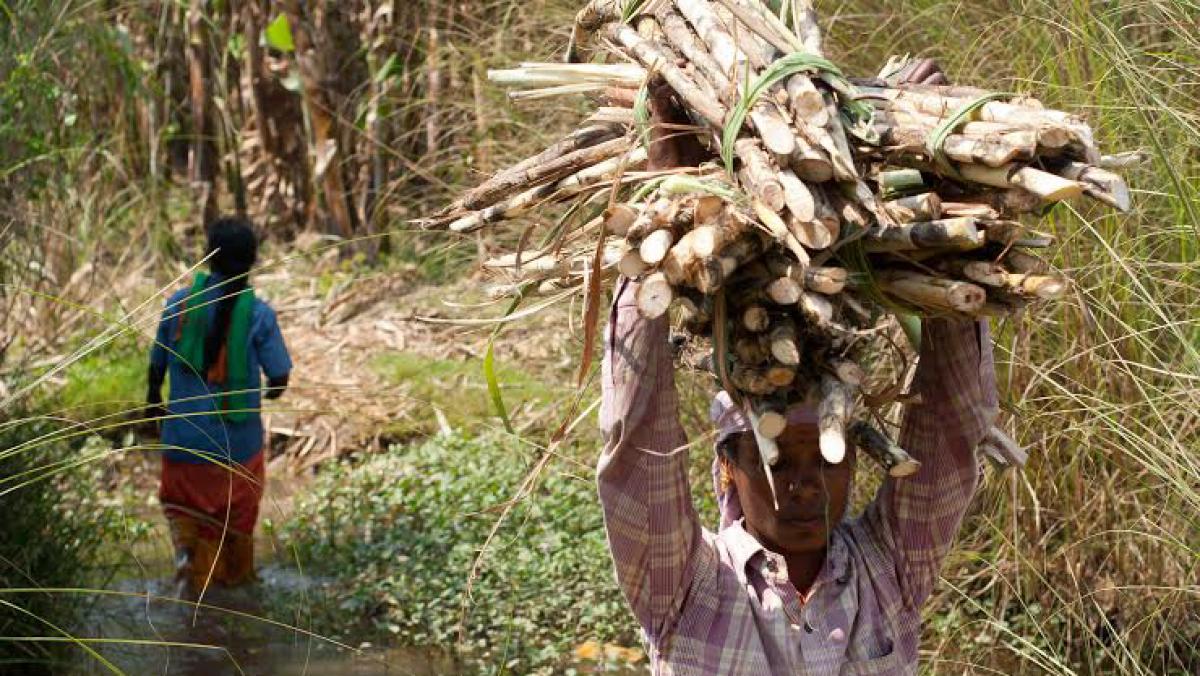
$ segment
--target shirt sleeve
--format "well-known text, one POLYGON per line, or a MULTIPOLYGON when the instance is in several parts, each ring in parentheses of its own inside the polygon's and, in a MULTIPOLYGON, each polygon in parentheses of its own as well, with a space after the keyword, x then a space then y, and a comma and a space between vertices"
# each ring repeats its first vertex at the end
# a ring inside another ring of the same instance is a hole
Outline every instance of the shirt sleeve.
POLYGON ((292 369, 292 363, 281 331, 278 325, 276 314, 270 306, 262 303, 263 318, 259 328, 254 337, 254 346, 264 374, 269 378, 280 378, 289 374, 292 369))
POLYGON ((635 303, 637 283, 622 279, 610 318, 602 374, 601 428, 605 447, 598 466, 598 485, 607 535, 620 587, 651 641, 661 640, 675 623, 690 584, 697 550, 703 542, 699 518, 691 499, 687 468, 686 436, 680 422, 666 317, 648 321, 639 315, 635 303))
POLYGON ((978 485, 978 462, 976 449, 999 413, 990 333, 986 320, 931 319, 923 323, 920 359, 913 387, 921 399, 907 408, 898 443, 922 464, 918 472, 904 479, 888 478, 867 513, 868 521, 874 523, 893 552, 902 599, 909 608, 918 608, 931 593, 943 562, 978 485))
POLYGON ((169 362, 169 353, 168 348, 174 349, 172 331, 179 309, 177 301, 173 296, 167 303, 162 313, 157 329, 154 341, 150 351, 150 367, 154 369, 165 370, 169 362))

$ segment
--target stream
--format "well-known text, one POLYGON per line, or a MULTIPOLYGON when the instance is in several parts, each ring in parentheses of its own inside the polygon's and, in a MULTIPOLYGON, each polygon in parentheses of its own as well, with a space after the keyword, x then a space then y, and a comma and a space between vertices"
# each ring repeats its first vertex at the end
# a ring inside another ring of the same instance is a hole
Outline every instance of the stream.
MULTIPOLYGON (((230 674, 295 676, 308 675, 388 676, 401 675, 425 676, 460 673, 454 661, 440 651, 411 648, 374 649, 370 640, 340 642, 353 650, 304 631, 304 614, 296 611, 303 606, 303 595, 320 587, 328 581, 305 577, 292 568, 270 564, 259 569, 260 582, 234 590, 211 590, 201 603, 221 609, 202 608, 172 599, 175 590, 170 576, 120 581, 113 587, 119 594, 101 596, 90 610, 75 636, 114 640, 119 642, 91 644, 98 654, 122 672, 132 675, 211 676, 230 674), (277 605, 287 607, 296 617, 281 619, 286 610, 269 611, 264 599, 299 599, 277 605)), ((80 651, 81 658, 69 672, 82 675, 114 673, 99 660, 80 651)))

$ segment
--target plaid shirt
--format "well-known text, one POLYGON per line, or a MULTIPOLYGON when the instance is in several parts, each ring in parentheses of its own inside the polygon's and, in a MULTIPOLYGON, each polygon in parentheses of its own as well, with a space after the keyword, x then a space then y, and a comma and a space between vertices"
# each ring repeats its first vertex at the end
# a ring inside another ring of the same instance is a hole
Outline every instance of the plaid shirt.
POLYGON ((601 423, 606 445, 598 467, 599 490, 617 579, 645 633, 655 674, 851 674, 915 674, 921 625, 920 607, 928 596, 978 483, 976 449, 997 412, 995 377, 987 323, 945 319, 925 320, 920 363, 914 384, 923 402, 908 408, 899 443, 923 463, 920 471, 907 479, 887 479, 871 505, 857 519, 847 519, 832 531, 826 561, 812 588, 803 596, 790 584, 784 558, 765 549, 737 522, 714 533, 702 528, 689 493, 687 439, 680 423, 666 320, 644 321, 633 303, 636 284, 624 280, 610 322, 604 366, 601 423))

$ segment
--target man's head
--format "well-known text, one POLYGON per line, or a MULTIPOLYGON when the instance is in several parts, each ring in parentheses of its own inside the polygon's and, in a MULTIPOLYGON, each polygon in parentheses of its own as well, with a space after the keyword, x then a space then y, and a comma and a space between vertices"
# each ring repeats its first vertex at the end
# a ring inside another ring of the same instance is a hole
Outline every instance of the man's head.
POLYGON ((814 414, 808 409, 798 407, 789 413, 789 425, 776 441, 781 455, 771 470, 779 506, 776 510, 754 435, 748 431, 729 431, 735 427, 717 420, 724 429, 719 438, 717 449, 722 469, 737 493, 747 530, 769 549, 782 555, 818 552, 826 546, 830 532, 844 517, 856 467, 856 453, 853 447, 848 448, 845 460, 835 465, 823 460, 819 446, 819 434, 814 414))
POLYGON ((206 255, 210 255, 209 264, 214 271, 227 277, 233 277, 246 274, 253 266, 257 257, 257 239, 251 225, 246 219, 239 217, 224 217, 210 223, 206 229, 207 239, 206 255))

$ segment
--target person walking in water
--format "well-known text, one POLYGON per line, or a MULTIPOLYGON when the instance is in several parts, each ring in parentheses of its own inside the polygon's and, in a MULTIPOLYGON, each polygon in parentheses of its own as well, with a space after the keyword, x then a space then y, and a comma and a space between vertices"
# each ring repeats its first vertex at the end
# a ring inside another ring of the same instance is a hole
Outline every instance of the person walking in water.
POLYGON ((153 415, 161 419, 162 466, 159 498, 170 526, 176 560, 176 579, 180 594, 193 596, 213 582, 233 587, 254 579, 253 533, 265 484, 264 431, 260 413, 262 397, 277 399, 287 386, 292 364, 273 309, 255 295, 247 280, 257 257, 257 240, 250 222, 242 218, 226 216, 206 227, 209 273, 197 272, 189 288, 179 290, 169 298, 150 355, 148 405, 153 415), (166 408, 162 406, 162 386, 169 373, 170 389, 166 408), (264 395, 260 373, 268 379, 264 395))
MULTIPOLYGON (((703 529, 689 490, 687 440, 679 418, 667 316, 650 321, 640 316, 635 303, 637 281, 620 280, 606 339, 601 424, 605 445, 598 469, 598 487, 618 583, 645 633, 654 673, 683 676, 719 674, 891 675, 916 673, 923 603, 928 599, 978 483, 977 449, 998 412, 994 367, 987 321, 946 318, 925 320, 914 389, 921 399, 907 408, 899 443, 923 464, 917 473, 904 479, 888 478, 863 514, 849 519, 848 508, 856 465, 856 450, 850 447, 843 462, 831 465, 821 457, 815 408, 801 403, 787 411, 788 426, 778 442, 781 457, 770 470, 779 495, 776 508, 747 414, 723 392, 712 401, 711 416, 716 429, 714 481, 722 514, 718 531, 703 529)), ((689 149, 668 135, 688 122, 667 97, 656 95, 650 101, 654 122, 650 152, 652 169, 687 165, 689 149)), ((927 65, 916 70, 931 78, 939 73, 927 65)))

